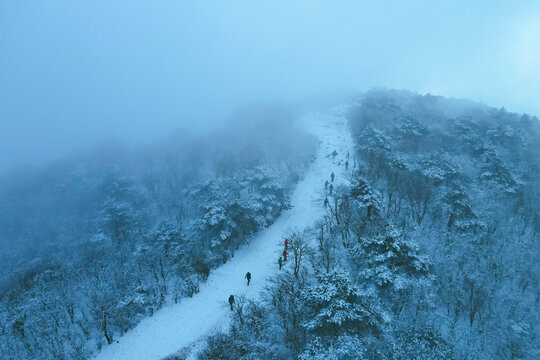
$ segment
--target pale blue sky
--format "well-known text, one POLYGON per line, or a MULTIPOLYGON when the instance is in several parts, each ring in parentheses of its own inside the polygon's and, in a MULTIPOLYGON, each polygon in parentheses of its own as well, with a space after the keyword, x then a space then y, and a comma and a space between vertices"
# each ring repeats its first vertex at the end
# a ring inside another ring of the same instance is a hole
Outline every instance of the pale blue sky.
POLYGON ((45 0, 0 0, 0 170, 13 164, 38 164, 106 139, 138 142, 149 141, 182 127, 203 129, 227 117, 236 107, 254 101, 288 100, 319 92, 354 88, 362 90, 375 86, 396 87, 450 96, 466 97, 510 110, 540 114, 540 6, 531 1, 321 1, 317 0, 227 1, 45 0))

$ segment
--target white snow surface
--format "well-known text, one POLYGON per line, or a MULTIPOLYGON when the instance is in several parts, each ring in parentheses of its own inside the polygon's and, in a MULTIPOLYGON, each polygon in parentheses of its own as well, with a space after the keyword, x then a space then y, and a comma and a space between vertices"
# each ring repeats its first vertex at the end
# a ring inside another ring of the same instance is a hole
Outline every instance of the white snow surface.
POLYGON ((134 328, 119 338, 117 342, 104 347, 95 360, 159 360, 175 353, 182 348, 189 346, 216 330, 225 330, 229 324, 230 309, 227 301, 230 295, 252 298, 259 296, 266 283, 266 279, 279 271, 277 261, 283 249, 284 234, 293 229, 302 229, 312 225, 324 215, 324 182, 330 179, 331 171, 335 173, 334 185, 347 182, 345 166, 346 154, 350 151, 349 168, 353 165, 353 141, 344 115, 347 107, 337 107, 325 112, 314 112, 303 115, 300 125, 320 139, 320 144, 316 158, 303 178, 298 183, 292 195, 291 201, 292 209, 285 211, 271 226, 257 234, 248 245, 241 247, 232 259, 220 267, 212 271, 207 281, 201 284, 200 291, 191 298, 184 298, 176 304, 167 305, 152 316, 144 319, 134 328), (252 275, 251 285, 247 287, 244 275, 249 271, 252 275), (335 149, 338 154, 334 158, 331 154, 335 149))

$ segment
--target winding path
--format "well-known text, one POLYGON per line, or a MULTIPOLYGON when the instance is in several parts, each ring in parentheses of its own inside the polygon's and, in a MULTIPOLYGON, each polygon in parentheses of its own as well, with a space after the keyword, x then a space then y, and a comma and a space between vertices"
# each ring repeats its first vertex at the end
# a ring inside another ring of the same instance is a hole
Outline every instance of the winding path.
POLYGON ((249 244, 239 249, 231 260, 222 266, 212 271, 207 281, 201 285, 200 292, 190 298, 183 298, 179 303, 166 306, 150 317, 145 318, 134 328, 118 339, 118 343, 104 347, 95 360, 160 360, 197 341, 213 331, 228 328, 230 311, 228 307, 227 300, 230 294, 241 295, 252 298, 257 297, 264 287, 267 278, 278 271, 277 260, 282 249, 282 235, 292 228, 301 229, 311 225, 324 215, 322 199, 324 188, 324 181, 328 179, 332 171, 336 174, 335 184, 345 181, 345 157, 348 151, 353 155, 353 142, 344 115, 345 108, 341 107, 332 109, 324 113, 310 113, 303 116, 300 125, 319 138, 321 143, 315 160, 292 194, 291 203, 292 209, 284 212, 272 225, 255 236, 249 244), (244 277, 247 270, 252 273, 251 285, 247 288, 244 277), (335 150, 339 153, 334 157, 329 155, 335 150))

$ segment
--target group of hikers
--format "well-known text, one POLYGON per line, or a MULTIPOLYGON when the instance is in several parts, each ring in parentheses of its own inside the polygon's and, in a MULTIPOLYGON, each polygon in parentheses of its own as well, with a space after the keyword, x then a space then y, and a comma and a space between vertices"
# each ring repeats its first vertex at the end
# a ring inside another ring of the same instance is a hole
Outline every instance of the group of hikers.
MULTIPOLYGON (((333 184, 335 177, 335 175, 333 171, 330 175, 331 182, 330 183, 327 179, 325 182, 325 192, 328 191, 328 194, 331 195, 333 194, 333 188, 334 188, 333 184)), ((345 164, 345 168, 348 170, 349 165, 349 161, 348 160, 350 155, 349 152, 347 152, 345 164)), ((329 204, 328 198, 329 197, 325 196, 324 205, 324 207, 328 206, 329 204)), ((334 153, 338 153, 335 151, 331 154, 335 157, 334 153)))
MULTIPOLYGON (((233 304, 234 306, 235 300, 234 295, 230 295, 228 300, 230 307, 231 311, 235 310, 234 309, 233 304)), ((248 271, 245 276, 245 278, 247 281, 247 286, 251 285, 250 284, 251 278, 251 273, 248 271)))
MULTIPOLYGON (((292 241, 286 238, 284 241, 284 249, 282 253, 282 256, 280 256, 278 262, 279 268, 281 271, 284 261, 287 261, 288 253, 289 246, 292 246, 292 241)), ((228 301, 231 311, 235 310, 234 309, 234 305, 235 301, 234 295, 230 295, 228 301)), ((247 281, 247 287, 248 285, 249 287, 252 276, 250 272, 248 271, 245 275, 245 277, 244 277, 247 281)))
MULTIPOLYGON (((283 263, 287 261, 288 254, 288 250, 289 246, 292 246, 292 241, 286 238, 284 241, 284 249, 282 253, 278 260, 279 270, 282 270, 283 263)), ((335 177, 334 171, 330 175, 331 183, 327 179, 325 182, 325 191, 328 190, 331 196, 333 192, 333 184, 335 177)), ((234 295, 230 295, 228 301, 232 312, 233 311, 233 307, 235 300, 234 295)), ((247 281, 247 286, 249 286, 251 279, 251 273, 247 271, 245 278, 247 281)), ((349 165, 349 152, 347 152, 345 164, 345 168, 348 169, 349 165)), ((328 197, 326 195, 324 202, 324 207, 329 205, 328 197)), ((334 151, 331 155, 335 158, 338 152, 334 151)))
MULTIPOLYGON (((329 195, 332 195, 333 191, 333 183, 335 176, 334 172, 332 172, 330 176, 332 183, 331 182, 330 184, 328 180, 325 181, 325 191, 328 190, 329 190, 329 195)), ((329 203, 328 198, 329 197, 325 196, 324 205, 324 207, 328 206, 329 203)))
POLYGON ((287 239, 285 239, 284 242, 284 249, 282 253, 282 255, 278 260, 279 270, 281 270, 283 265, 283 261, 287 261, 288 251, 287 252, 289 245, 292 245, 292 240, 291 242, 287 239))

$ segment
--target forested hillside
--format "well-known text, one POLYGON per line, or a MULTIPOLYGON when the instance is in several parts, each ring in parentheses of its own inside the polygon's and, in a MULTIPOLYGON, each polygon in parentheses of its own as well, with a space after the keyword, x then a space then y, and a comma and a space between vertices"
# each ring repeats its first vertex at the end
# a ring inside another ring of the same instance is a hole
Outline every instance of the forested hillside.
MULTIPOLYGON (((334 154, 326 141, 319 150, 338 174, 348 174, 325 188, 325 174, 318 174, 309 185, 325 215, 311 227, 291 229, 282 235, 289 240, 289 259, 267 284, 262 296, 248 297, 237 294, 228 331, 211 334, 196 351, 201 359, 533 359, 539 358, 540 252, 540 124, 537 118, 462 100, 391 90, 372 90, 348 104, 347 120, 355 145, 355 152, 334 154)), ((207 135, 191 136, 180 134, 148 146, 111 146, 63 160, 42 168, 9 172, 0 181, 0 283, 0 354, 7 359, 87 359, 164 306, 196 294, 213 269, 229 261, 258 231, 270 226, 289 205, 292 190, 313 161, 318 140, 294 125, 297 114, 288 107, 272 106, 241 111, 227 127, 207 135)), ((319 129, 338 144, 344 141, 342 132, 330 136, 330 124, 319 129)), ((178 352, 179 360, 193 348, 178 352)))
POLYGON ((325 218, 314 227, 297 231, 292 237, 291 266, 270 282, 262 301, 240 299, 233 312, 230 331, 209 336, 205 349, 198 355, 202 359, 535 359, 540 357, 539 335, 540 222, 540 123, 536 117, 516 114, 467 101, 400 91, 374 90, 363 95, 351 109, 348 121, 357 147, 349 173, 349 185, 337 187, 331 194, 320 185, 328 199, 325 218))
POLYGON ((43 168, 22 170, 9 173, 0 180, 0 259, 1 267, 0 310, 0 354, 3 359, 87 359, 105 344, 112 342, 140 321, 166 304, 194 294, 213 268, 228 261, 241 245, 248 243, 253 234, 271 224, 288 205, 291 190, 312 161, 317 144, 315 139, 294 125, 295 112, 286 106, 252 107, 238 113, 229 125, 208 135, 191 136, 179 134, 164 141, 145 146, 132 147, 116 145, 66 159, 43 168))

